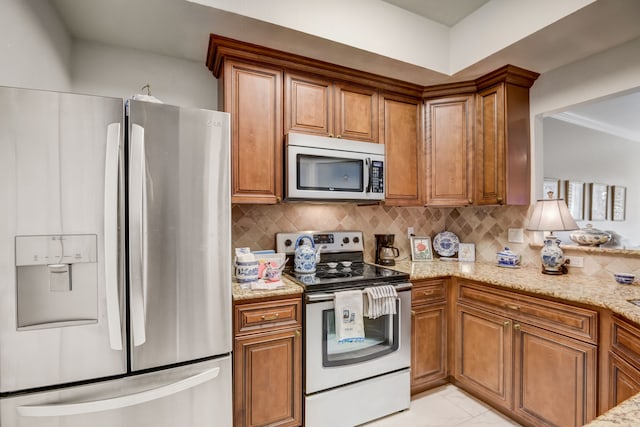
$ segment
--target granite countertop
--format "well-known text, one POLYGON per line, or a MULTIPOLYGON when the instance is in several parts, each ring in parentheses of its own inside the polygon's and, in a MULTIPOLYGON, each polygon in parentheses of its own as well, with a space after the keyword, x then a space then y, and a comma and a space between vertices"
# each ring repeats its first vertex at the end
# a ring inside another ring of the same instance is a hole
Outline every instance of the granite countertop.
POLYGON ((302 294, 303 288, 285 277, 283 277, 282 281, 284 285, 283 287, 271 290, 259 290, 243 289, 240 283, 236 282, 232 282, 232 290, 233 300, 236 301, 259 299, 280 296, 284 297, 289 296, 298 296, 302 294))
MULTIPOLYGON (((410 278, 414 280, 452 276, 480 281, 502 287, 589 305, 609 309, 613 312, 633 322, 640 324, 640 308, 627 301, 631 299, 640 299, 640 285, 621 285, 615 282, 614 278, 606 279, 570 274, 559 276, 544 275, 536 268, 503 268, 493 264, 453 262, 435 260, 428 262, 399 261, 391 268, 410 274, 410 278)), ((640 419, 640 394, 616 406, 588 424, 588 427, 637 426, 640 419)), ((284 287, 273 290, 256 290, 242 289, 239 283, 233 282, 233 301, 256 299, 278 296, 296 296, 304 292, 302 288, 287 278, 283 278, 284 287)))

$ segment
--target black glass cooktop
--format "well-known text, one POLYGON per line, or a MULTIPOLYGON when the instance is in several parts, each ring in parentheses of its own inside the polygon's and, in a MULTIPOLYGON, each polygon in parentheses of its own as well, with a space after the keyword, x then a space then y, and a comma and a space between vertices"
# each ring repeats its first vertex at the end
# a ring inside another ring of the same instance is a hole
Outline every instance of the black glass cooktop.
POLYGON ((409 274, 376 265, 364 263, 355 263, 348 267, 344 267, 340 265, 334 268, 324 265, 318 265, 315 273, 307 274, 295 273, 291 267, 287 267, 284 272, 286 276, 293 280, 304 288, 306 292, 330 291, 348 289, 360 289, 378 284, 386 284, 391 282, 409 279, 409 274))

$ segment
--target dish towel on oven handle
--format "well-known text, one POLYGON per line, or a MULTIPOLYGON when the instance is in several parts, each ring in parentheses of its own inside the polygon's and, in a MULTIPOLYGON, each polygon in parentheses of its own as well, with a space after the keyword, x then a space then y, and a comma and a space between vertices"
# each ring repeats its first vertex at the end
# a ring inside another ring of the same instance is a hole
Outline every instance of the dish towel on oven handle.
POLYGON ((361 342, 365 340, 363 314, 363 296, 362 291, 358 290, 350 291, 336 292, 334 295, 335 327, 337 340, 339 343, 356 342, 361 342))
POLYGON ((363 290, 364 296, 364 311, 366 316, 372 319, 375 319, 383 315, 396 314, 396 307, 397 291, 393 285, 379 285, 381 286, 368 287, 363 290))

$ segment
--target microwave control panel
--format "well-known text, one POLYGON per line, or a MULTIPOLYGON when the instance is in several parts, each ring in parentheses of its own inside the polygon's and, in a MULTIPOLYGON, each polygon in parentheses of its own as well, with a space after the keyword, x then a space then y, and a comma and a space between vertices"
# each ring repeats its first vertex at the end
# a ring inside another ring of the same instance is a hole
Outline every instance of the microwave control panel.
POLYGON ((371 161, 370 178, 370 193, 384 193, 384 178, 383 161, 371 161))

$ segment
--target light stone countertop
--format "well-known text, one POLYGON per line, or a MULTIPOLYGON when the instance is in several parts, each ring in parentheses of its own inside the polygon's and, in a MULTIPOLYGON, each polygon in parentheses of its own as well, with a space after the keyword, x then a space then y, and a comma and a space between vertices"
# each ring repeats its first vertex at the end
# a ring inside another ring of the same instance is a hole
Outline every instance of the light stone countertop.
MULTIPOLYGON (((502 287, 560 299, 609 309, 613 312, 633 322, 640 324, 640 308, 627 301, 630 299, 640 299, 640 285, 621 285, 616 283, 613 277, 609 279, 593 278, 587 276, 567 274, 561 276, 543 275, 539 269, 527 268, 504 268, 491 264, 442 261, 435 260, 424 262, 401 261, 391 268, 410 274, 410 278, 414 280, 452 276, 480 281, 502 287)), ((611 427, 632 426, 636 427, 640 425, 640 393, 613 408, 586 425, 592 427, 611 427)), ((296 296, 302 293, 303 289, 290 280, 283 278, 284 287, 274 290, 250 290, 242 289, 239 283, 233 282, 233 301, 256 299, 278 296, 296 296)))

